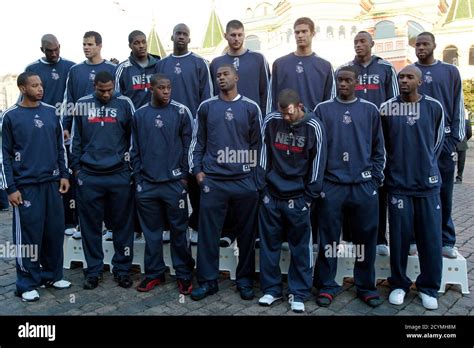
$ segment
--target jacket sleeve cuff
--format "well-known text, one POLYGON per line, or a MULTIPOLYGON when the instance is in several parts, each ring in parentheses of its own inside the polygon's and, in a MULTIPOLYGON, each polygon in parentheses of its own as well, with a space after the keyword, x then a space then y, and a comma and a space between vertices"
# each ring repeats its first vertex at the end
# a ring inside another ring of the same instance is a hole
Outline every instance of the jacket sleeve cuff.
POLYGON ((11 185, 13 186, 9 186, 6 190, 7 193, 10 194, 14 193, 14 192, 18 191, 15 185, 11 185))
POLYGON ((203 171, 202 168, 202 166, 197 166, 195 167, 194 167, 192 171, 193 175, 197 175, 199 173, 203 171))

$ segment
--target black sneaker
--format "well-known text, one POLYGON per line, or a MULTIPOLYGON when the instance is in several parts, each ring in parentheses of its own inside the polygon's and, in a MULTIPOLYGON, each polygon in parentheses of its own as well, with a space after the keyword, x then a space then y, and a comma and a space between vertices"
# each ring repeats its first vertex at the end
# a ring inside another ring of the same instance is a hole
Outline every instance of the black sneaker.
POLYGON ((210 281, 200 284, 200 287, 194 289, 191 293, 191 298, 196 301, 197 301, 201 300, 210 295, 214 294, 218 292, 218 285, 217 281, 210 281))
POLYGON ((117 281, 119 286, 124 288, 128 288, 132 287, 133 283, 133 282, 129 275, 127 274, 123 275, 114 275, 114 279, 117 281))
POLYGON ((83 288, 88 290, 95 289, 98 285, 99 281, 99 277, 93 276, 91 276, 86 278, 83 284, 83 288))
POLYGON ((238 290, 242 299, 245 300, 251 300, 255 297, 255 293, 254 292, 253 287, 249 286, 241 286, 243 287, 238 287, 238 290))

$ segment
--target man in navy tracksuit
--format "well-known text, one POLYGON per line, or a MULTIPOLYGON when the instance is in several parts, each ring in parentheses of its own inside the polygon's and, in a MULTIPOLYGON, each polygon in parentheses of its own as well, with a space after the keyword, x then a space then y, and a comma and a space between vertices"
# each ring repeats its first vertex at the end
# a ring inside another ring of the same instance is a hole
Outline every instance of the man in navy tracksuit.
MULTIPOLYGON (((151 95, 151 86, 150 82, 151 76, 157 72, 158 64, 160 57, 147 53, 147 40, 145 34, 138 30, 133 30, 128 37, 129 47, 131 51, 129 58, 123 62, 117 67, 115 84, 116 92, 120 93, 125 96, 129 97, 134 105, 135 109, 137 109, 149 102, 151 95)), ((134 230, 140 235, 142 231, 140 225, 137 212, 134 210, 134 230)), ((111 230, 107 230, 107 232, 104 236, 105 240, 113 240, 111 230)))
POLYGON ((146 241, 145 258, 145 277, 138 287, 138 291, 149 291, 157 285, 164 282, 166 266, 163 259, 163 230, 165 223, 165 215, 169 222, 171 237, 171 254, 173 266, 175 270, 180 293, 187 295, 192 291, 191 281, 194 264, 186 237, 188 217, 187 192, 187 182, 189 170, 188 159, 188 153, 192 135, 192 126, 193 118, 189 109, 182 104, 178 103, 170 98, 172 88, 169 78, 162 74, 154 74, 151 79, 152 99, 135 113, 132 132, 133 142, 131 157, 136 186, 136 198, 139 217, 146 241))
POLYGON ((390 252, 391 274, 388 280, 392 291, 389 297, 389 302, 396 305, 401 305, 412 284, 406 273, 409 246, 411 237, 415 234, 420 264, 420 274, 417 278, 416 285, 423 304, 428 309, 438 308, 437 296, 441 281, 442 269, 441 240, 441 210, 439 193, 441 185, 441 178, 438 166, 438 158, 443 146, 444 128, 443 108, 436 99, 418 93, 418 89, 421 84, 422 72, 415 65, 404 68, 399 74, 400 89, 401 95, 388 101, 382 105, 380 110, 387 152, 387 167, 385 184, 388 189, 391 254, 390 252))
MULTIPOLYGON (((353 66, 358 72, 358 83, 356 87, 356 96, 371 102, 378 107, 384 102, 399 94, 397 76, 394 68, 389 62, 379 57, 371 54, 374 43, 371 35, 365 31, 360 31, 354 38, 354 47, 356 55, 354 59, 343 66, 353 66)), ((382 185, 379 190, 379 226, 377 238, 377 254, 384 255, 389 255, 388 243, 386 238, 387 216, 387 194, 382 185)), ((358 223, 348 221, 346 214, 343 227, 343 238, 346 242, 351 240, 350 232, 352 223, 358 223)))
MULTIPOLYGON (((208 61, 196 54, 189 51, 188 47, 190 42, 190 29, 186 24, 180 23, 173 28, 173 34, 171 38, 173 42, 173 53, 163 59, 159 63, 159 72, 167 75, 170 79, 172 86, 172 99, 187 106, 190 110, 194 118, 199 105, 204 101, 213 96, 213 85, 210 74, 208 61)), ((198 225, 200 193, 200 189, 195 177, 191 176, 188 182, 189 197, 192 210, 189 220, 190 241, 193 245, 197 244, 198 238, 198 225)))
POLYGON ((60 289, 70 287, 70 282, 62 280, 63 268, 64 212, 60 193, 64 193, 69 189, 68 172, 61 124, 55 108, 41 102, 43 95, 43 88, 39 76, 32 72, 24 72, 18 76, 17 83, 22 95, 22 101, 5 111, 3 119, 2 150, 3 155, 1 185, 7 192, 9 200, 14 208, 13 223, 13 242, 16 247, 16 266, 17 272, 16 293, 24 301, 34 301, 39 299, 37 288, 43 285, 60 289))
POLYGON ((254 298, 253 279, 255 268, 255 258, 254 245, 256 234, 258 199, 256 168, 261 145, 261 131, 262 117, 258 105, 253 101, 238 94, 237 87, 238 75, 233 65, 223 65, 217 70, 216 79, 221 91, 220 95, 203 102, 199 107, 190 150, 189 166, 201 187, 198 248, 197 257, 197 276, 200 287, 192 291, 191 298, 198 301, 218 291, 219 263, 219 239, 226 213, 229 209, 235 212, 237 239, 239 249, 236 284, 242 299, 249 300, 254 298))
POLYGON ((114 92, 114 78, 110 73, 103 71, 96 75, 94 81, 96 92, 78 100, 76 107, 73 128, 71 154, 71 166, 77 181, 79 204, 79 213, 83 238, 83 246, 87 267, 84 271, 85 276, 84 289, 92 289, 97 287, 103 268, 102 227, 105 206, 110 205, 110 223, 114 233, 114 245, 115 253, 112 260, 114 277, 121 287, 129 288, 133 284, 128 274, 133 258, 133 216, 130 212, 133 208, 133 187, 131 183, 131 173, 128 161, 131 135, 131 125, 134 108, 130 99, 114 92))
MULTIPOLYGON (((51 34, 44 34, 41 40, 41 50, 45 56, 28 65, 24 70, 37 73, 43 84, 43 102, 56 107, 58 113, 60 112, 64 97, 64 93, 66 86, 66 81, 69 70, 75 63, 60 57, 60 45, 57 38, 51 34)), ((77 221, 77 216, 74 201, 73 188, 73 181, 70 181, 71 187, 63 197, 63 203, 65 214, 65 235, 72 235, 76 231, 77 221)))
MULTIPOLYGON (((303 17, 296 20, 293 27, 296 44, 296 51, 285 56, 279 58, 273 63, 271 81, 271 95, 268 99, 268 103, 267 112, 278 110, 277 102, 276 98, 281 90, 288 88, 294 89, 299 95, 304 106, 312 111, 321 102, 328 100, 336 96, 336 87, 334 81, 334 73, 330 62, 318 56, 312 49, 312 41, 316 34, 314 22, 309 18, 303 17)), ((318 229, 317 214, 315 211, 311 213, 313 240, 317 245, 317 233, 318 229)), ((316 205, 313 205, 313 211, 316 205)))
POLYGON ((69 70, 76 63, 60 57, 60 45, 57 38, 51 34, 45 34, 41 40, 41 50, 45 56, 28 65, 24 70, 38 74, 43 84, 44 93, 43 98, 44 103, 54 106, 59 110, 64 98, 64 93, 66 86, 66 81, 69 70))
MULTIPOLYGON (((83 49, 86 60, 71 67, 67 78, 66 89, 64 95, 64 102, 62 112, 62 120, 66 145, 71 145, 71 140, 70 135, 72 128, 72 116, 74 111, 75 103, 81 98, 94 92, 94 79, 96 74, 102 71, 107 71, 114 76, 116 69, 116 65, 102 58, 101 54, 102 44, 102 38, 100 34, 94 31, 89 31, 84 34, 83 39, 83 49)), ((72 238, 81 239, 81 231, 74 231, 72 238)), ((106 214, 106 223, 109 221, 106 214)))
POLYGON ((160 57, 147 53, 147 43, 145 34, 139 30, 135 30, 128 35, 129 46, 132 51, 128 59, 123 62, 117 67, 115 85, 116 91, 131 99, 135 108, 137 109, 149 102, 151 95, 151 87, 150 80, 152 75, 158 72, 157 67, 160 57))
POLYGON ((314 113, 305 109, 296 91, 290 89, 286 89, 279 93, 278 101, 280 112, 267 114, 263 127, 264 141, 260 165, 264 173, 266 184, 259 212, 260 260, 260 273, 261 287, 264 295, 259 301, 259 305, 268 306, 281 298, 283 289, 279 265, 283 232, 287 230, 291 259, 288 275, 288 284, 291 309, 295 312, 304 312, 304 301, 309 297, 313 281, 313 256, 310 215, 310 205, 321 191, 326 159, 326 146, 323 128, 319 120, 315 118, 314 113))
MULTIPOLYGON (((244 47, 245 33, 243 23, 237 20, 232 20, 227 23, 224 36, 228 44, 227 52, 224 55, 214 58, 210 66, 212 76, 214 80, 218 68, 224 64, 232 64, 239 74, 238 89, 239 93, 254 101, 259 105, 264 117, 266 113, 268 93, 270 82, 270 70, 267 62, 265 58, 261 53, 252 51, 244 47)), ((231 215, 227 214, 220 244, 221 247, 227 247, 231 245, 235 239, 235 224, 231 215)), ((220 91, 216 84, 213 89, 217 95, 220 91)))
POLYGON ((458 253, 455 247, 455 227, 451 216, 452 208, 453 188, 455 172, 456 150, 457 144, 465 138, 465 121, 462 82, 459 71, 457 67, 434 59, 434 51, 436 47, 435 38, 432 33, 425 32, 418 35, 416 42, 416 53, 418 60, 415 64, 423 73, 422 84, 419 89, 420 93, 427 95, 439 101, 443 107, 445 118, 445 137, 438 163, 442 181, 440 194, 441 200, 442 222, 442 255, 449 258, 456 258, 458 253))
POLYGON ((352 226, 353 240, 356 247, 354 277, 358 297, 370 306, 375 307, 381 304, 375 285, 375 272, 374 268, 378 222, 378 187, 383 183, 383 172, 385 164, 385 152, 379 112, 375 105, 363 99, 357 98, 355 94, 358 73, 354 67, 349 66, 339 69, 337 76, 338 97, 326 102, 320 103, 314 111, 324 125, 328 141, 328 153, 322 194, 318 203, 320 244, 315 276, 315 285, 320 290, 316 302, 321 306, 329 306, 335 295, 342 289, 335 281, 337 269, 337 250, 336 246, 339 242, 343 217, 343 211, 351 213, 351 220, 358 222, 352 226))
MULTIPOLYGON (((268 63, 264 56, 260 53, 248 49, 244 46, 245 36, 244 26, 239 20, 232 20, 227 23, 225 37, 228 43, 228 50, 224 55, 214 58, 211 63, 210 68, 214 80, 218 68, 224 64, 233 64, 239 75, 238 87, 239 93, 254 101, 259 105, 263 115, 266 115, 267 101, 270 82, 270 71, 268 63)), ((213 89, 217 95, 220 91, 216 84, 213 89)))
POLYGON ((315 29, 314 22, 309 18, 303 17, 296 20, 294 24, 294 33, 297 45, 297 48, 295 52, 279 58, 273 63, 271 81, 271 95, 268 100, 267 112, 279 110, 276 99, 280 91, 286 88, 292 88, 298 92, 304 105, 312 111, 317 104, 335 96, 335 90, 334 75, 331 63, 315 54, 312 49, 312 41, 315 35, 315 29))

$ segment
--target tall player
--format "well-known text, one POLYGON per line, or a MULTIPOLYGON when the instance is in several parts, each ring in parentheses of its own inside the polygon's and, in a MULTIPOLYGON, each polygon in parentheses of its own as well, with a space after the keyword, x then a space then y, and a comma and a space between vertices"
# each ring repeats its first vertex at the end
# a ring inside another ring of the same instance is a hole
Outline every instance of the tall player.
POLYGON ((442 219, 442 255, 449 258, 457 258, 457 251, 454 246, 456 241, 454 224, 451 216, 456 155, 456 145, 465 138, 465 125, 464 106, 461 77, 457 67, 435 59, 434 54, 436 44, 434 35, 428 32, 424 32, 419 34, 416 40, 416 53, 418 60, 415 64, 423 73, 422 84, 419 89, 420 93, 427 95, 439 101, 443 107, 445 118, 445 138, 438 162, 442 180, 440 195, 441 199, 442 219))
POLYGON ((318 103, 329 99, 335 96, 334 73, 330 62, 316 55, 312 48, 312 41, 315 36, 315 24, 310 18, 302 17, 295 21, 293 29, 297 47, 295 52, 279 58, 274 62, 272 67, 271 88, 271 98, 269 98, 267 112, 278 110, 277 101, 276 99, 282 89, 289 88, 296 90, 300 96, 303 104, 308 109, 313 110, 318 103))
MULTIPOLYGON (((206 60, 194 53, 189 51, 188 46, 191 40, 190 35, 190 29, 186 24, 180 23, 175 26, 171 38, 173 45, 173 53, 162 60, 159 65, 159 72, 168 76, 173 87, 172 92, 172 99, 187 106, 195 118, 195 116, 199 105, 205 100, 209 99, 213 94, 213 85, 209 69, 209 65, 206 60)), ((199 199, 199 187, 194 176, 189 178, 189 195, 192 211, 189 221, 189 229, 191 233, 191 244, 197 244, 198 235, 199 199)), ((169 234, 164 234, 164 241, 169 240, 169 234)))
MULTIPOLYGON (((37 73, 41 80, 43 85, 43 102, 56 107, 57 112, 60 112, 66 86, 66 81, 69 70, 75 63, 60 56, 60 45, 58 40, 53 34, 44 34, 41 39, 41 45, 40 49, 44 53, 44 57, 40 58, 26 67, 25 71, 37 73)), ((64 233, 69 236, 76 233, 77 219, 73 203, 73 187, 63 195, 63 203, 65 215, 65 229, 64 233)), ((70 185, 73 186, 73 180, 70 185)))
MULTIPOLYGON (((106 71, 114 76, 116 71, 116 65, 102 58, 101 54, 102 44, 102 37, 98 32, 92 31, 87 31, 83 37, 83 50, 86 60, 71 67, 67 78, 66 89, 64 95, 64 103, 62 113, 62 119, 64 131, 65 145, 71 145, 70 133, 72 129, 72 117, 75 103, 81 98, 95 91, 94 84, 95 75, 102 71, 106 71)), ((80 239, 81 235, 80 231, 74 231, 73 238, 80 239)))
MULTIPOLYGON (((244 47, 245 36, 244 25, 239 20, 232 20, 227 23, 226 28, 225 38, 228 43, 226 54, 215 58, 211 63, 211 73, 215 81, 217 69, 224 64, 232 64, 239 74, 238 89, 241 94, 254 101, 258 104, 264 116, 266 115, 266 110, 269 85, 270 85, 270 71, 268 63, 262 54, 248 49, 244 47)), ((234 223, 232 216, 228 215, 226 219, 220 244, 223 248, 229 246, 235 238, 234 223)), ((219 89, 217 85, 214 86, 215 95, 219 93, 219 89)))
MULTIPOLYGON (((365 31, 360 31, 354 38, 354 47, 356 55, 353 60, 345 64, 345 66, 353 66, 358 72, 358 84, 355 89, 357 97, 370 101, 378 107, 384 102, 398 95, 399 93, 397 77, 395 70, 391 64, 387 61, 378 56, 372 55, 372 50, 374 43, 371 35, 365 31)), ((387 195, 382 186, 379 190, 379 227, 377 239, 377 253, 381 255, 388 255, 389 251, 387 244, 386 234, 387 218, 387 195)), ((343 229, 343 239, 347 241, 351 240, 350 231, 350 221, 345 219, 343 229)))

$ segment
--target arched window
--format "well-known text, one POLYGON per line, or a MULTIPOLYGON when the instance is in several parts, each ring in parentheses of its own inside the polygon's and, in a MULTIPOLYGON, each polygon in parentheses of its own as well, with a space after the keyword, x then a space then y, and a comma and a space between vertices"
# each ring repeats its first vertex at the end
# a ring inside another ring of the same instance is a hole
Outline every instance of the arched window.
POLYGON ((425 31, 423 27, 419 24, 416 22, 412 21, 408 21, 407 23, 408 29, 408 34, 409 44, 411 47, 415 47, 416 39, 417 36, 421 33, 425 31))
POLYGON ((252 18, 253 16, 253 12, 251 8, 247 8, 245 14, 246 12, 246 18, 252 18))
POLYGON ((327 39, 328 38, 333 38, 334 36, 333 30, 332 26, 328 26, 326 32, 327 39))
POLYGON ((251 50, 256 51, 262 50, 261 49, 261 42, 258 37, 259 36, 254 35, 250 35, 246 37, 245 42, 245 47, 246 47, 251 50))
POLYGON ((450 45, 445 48, 443 52, 443 61, 447 63, 452 64, 457 66, 458 64, 458 49, 456 46, 452 45, 450 45))
POLYGON ((393 22, 391 21, 381 21, 375 25, 375 34, 374 39, 379 39, 392 38, 396 36, 395 33, 395 26, 393 22))
POLYGON ((469 50, 469 63, 467 64, 471 65, 474 65, 474 45, 472 45, 469 50))
POLYGON ((357 28, 355 25, 351 27, 351 31, 350 33, 351 37, 354 37, 357 33, 357 28))
POLYGON ((339 39, 345 39, 346 37, 346 33, 345 28, 342 24, 339 28, 339 30, 338 35, 339 39))

